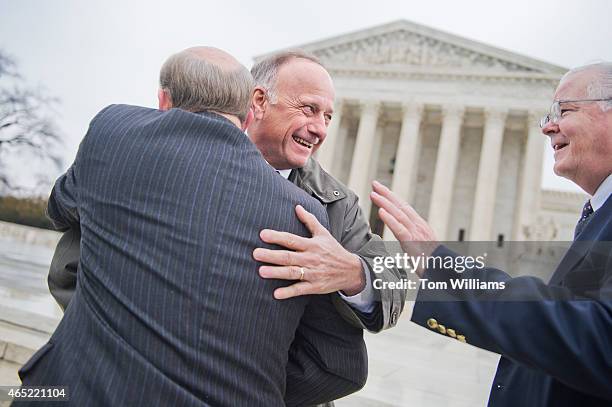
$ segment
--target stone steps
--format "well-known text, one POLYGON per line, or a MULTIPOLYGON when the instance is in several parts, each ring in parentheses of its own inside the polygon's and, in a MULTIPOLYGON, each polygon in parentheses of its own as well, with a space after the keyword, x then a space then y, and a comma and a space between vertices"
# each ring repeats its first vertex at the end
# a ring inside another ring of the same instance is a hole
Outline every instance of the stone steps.
POLYGON ((11 363, 22 364, 26 362, 33 353, 46 343, 59 322, 59 319, 45 316, 8 307, 0 306, 0 361, 11 363))

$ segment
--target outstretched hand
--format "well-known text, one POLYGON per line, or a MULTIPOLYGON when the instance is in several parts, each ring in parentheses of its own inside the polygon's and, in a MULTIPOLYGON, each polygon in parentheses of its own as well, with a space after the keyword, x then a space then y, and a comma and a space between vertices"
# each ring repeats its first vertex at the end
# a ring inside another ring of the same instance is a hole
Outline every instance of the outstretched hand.
POLYGON ((399 242, 402 248, 408 255, 415 256, 424 255, 429 256, 439 245, 433 231, 424 219, 420 217, 416 211, 408 204, 400 200, 390 189, 375 180, 373 183, 373 190, 370 195, 372 202, 380 208, 378 212, 380 218, 391 231, 399 242))

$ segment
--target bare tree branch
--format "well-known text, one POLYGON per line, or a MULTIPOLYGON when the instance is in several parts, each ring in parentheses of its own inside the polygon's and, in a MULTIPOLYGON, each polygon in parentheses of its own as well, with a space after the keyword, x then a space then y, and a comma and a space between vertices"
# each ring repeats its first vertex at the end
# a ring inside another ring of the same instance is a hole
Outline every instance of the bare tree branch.
POLYGON ((15 78, 19 78, 21 77, 18 72, 16 64, 12 58, 6 54, 0 51, 0 77, 7 76, 15 78))
MULTIPOLYGON (((58 99, 47 95, 44 89, 26 86, 13 59, 0 50, 0 195, 5 191, 14 192, 25 190, 9 179, 11 170, 1 156, 9 153, 13 156, 26 153, 31 157, 33 155, 48 165, 58 168, 61 166, 61 158, 58 154, 58 148, 61 144, 61 138, 54 121, 49 115, 54 112, 54 106, 58 103, 58 99)), ((37 187, 43 183, 47 185, 51 182, 47 179, 37 178, 37 187)), ((48 175, 54 171, 46 171, 48 175)))

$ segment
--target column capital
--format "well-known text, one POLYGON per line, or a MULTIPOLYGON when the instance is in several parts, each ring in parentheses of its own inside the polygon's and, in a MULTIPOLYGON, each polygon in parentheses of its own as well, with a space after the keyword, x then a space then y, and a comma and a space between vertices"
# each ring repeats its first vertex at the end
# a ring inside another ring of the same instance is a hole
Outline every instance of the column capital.
POLYGON ((453 118, 455 119, 462 120, 465 112, 465 106, 456 104, 446 104, 442 106, 442 109, 443 119, 453 118))
POLYGON ((508 108, 490 107, 486 107, 484 110, 484 116, 487 123, 496 122, 505 122, 508 114, 508 108))
POLYGON ((421 115, 423 113, 424 109, 424 104, 412 101, 404 101, 401 105, 402 115, 404 116, 413 117, 417 117, 421 115))
POLYGON ((381 103, 379 100, 366 99, 364 100, 360 100, 359 102, 359 106, 360 104, 362 114, 367 112, 370 113, 376 113, 380 109, 381 103))

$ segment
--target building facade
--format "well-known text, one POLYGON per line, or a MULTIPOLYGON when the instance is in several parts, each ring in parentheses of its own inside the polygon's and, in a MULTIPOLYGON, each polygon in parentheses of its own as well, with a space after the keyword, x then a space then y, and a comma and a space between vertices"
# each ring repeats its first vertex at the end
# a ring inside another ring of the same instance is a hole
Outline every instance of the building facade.
MULTIPOLYGON (((345 183, 359 195, 362 207, 370 216, 372 228, 382 234, 383 227, 368 199, 371 181, 377 179, 390 187, 427 219, 440 240, 504 241, 509 240, 571 240, 573 228, 584 198, 582 194, 545 192, 541 189, 543 153, 547 138, 542 135, 537 123, 550 104, 556 85, 567 69, 406 21, 399 21, 296 47, 316 55, 332 75, 336 89, 334 116, 325 142, 316 157, 325 169, 345 183), (570 229, 566 224, 570 216, 573 220, 570 229)), ((384 238, 392 238, 386 230, 384 238)))

